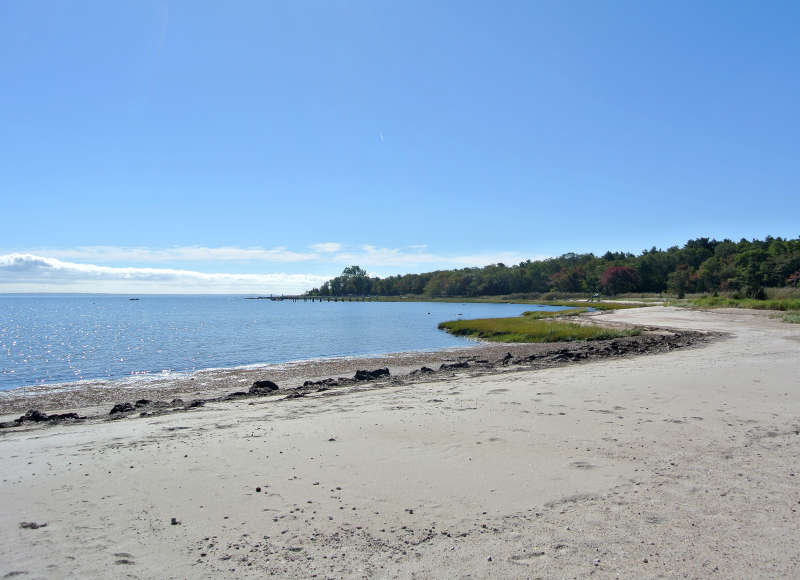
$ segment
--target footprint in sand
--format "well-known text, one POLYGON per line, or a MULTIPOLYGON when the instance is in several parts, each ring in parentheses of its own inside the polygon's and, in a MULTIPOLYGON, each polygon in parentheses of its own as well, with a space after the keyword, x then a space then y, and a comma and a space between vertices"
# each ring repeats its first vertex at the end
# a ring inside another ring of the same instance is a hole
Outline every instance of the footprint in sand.
POLYGON ((133 555, 128 553, 122 552, 114 553, 114 557, 118 559, 113 563, 116 565, 135 565, 135 561, 132 559, 133 555))
POLYGON ((588 462, 582 461, 576 461, 571 463, 570 462, 570 466, 577 469, 582 469, 586 470, 593 469, 597 468, 597 466, 588 462))
POLYGON ((510 558, 511 562, 516 564, 525 565, 531 564, 537 559, 545 555, 545 551, 537 551, 533 552, 519 555, 512 555, 510 558))

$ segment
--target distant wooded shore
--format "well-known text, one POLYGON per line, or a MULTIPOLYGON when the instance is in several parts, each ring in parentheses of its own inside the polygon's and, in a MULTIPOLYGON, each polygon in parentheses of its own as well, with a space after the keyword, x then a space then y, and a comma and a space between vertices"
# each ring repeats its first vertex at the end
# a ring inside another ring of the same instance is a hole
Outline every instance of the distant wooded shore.
POLYGON ((613 296, 631 294, 660 295, 667 294, 681 299, 690 294, 721 294, 733 299, 800 298, 791 291, 800 287, 800 238, 791 239, 767 237, 762 240, 718 240, 707 238, 690 239, 683 247, 674 246, 664 250, 653 247, 638 254, 609 251, 602 255, 569 253, 544 260, 528 260, 515 265, 493 264, 480 268, 468 268, 372 278, 360 265, 347 266, 341 274, 305 294, 309 297, 380 297, 386 299, 457 299, 548 300, 580 297, 585 298, 598 294, 613 296), (782 295, 768 295, 770 289, 785 289, 782 295))

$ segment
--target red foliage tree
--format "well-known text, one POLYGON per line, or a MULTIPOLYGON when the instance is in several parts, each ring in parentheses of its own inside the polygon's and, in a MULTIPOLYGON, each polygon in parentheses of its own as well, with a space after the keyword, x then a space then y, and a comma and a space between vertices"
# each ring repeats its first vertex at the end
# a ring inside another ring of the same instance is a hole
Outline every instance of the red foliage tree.
POLYGON ((619 293, 630 292, 637 290, 640 283, 640 279, 638 274, 635 269, 627 266, 613 266, 608 268, 602 273, 600 281, 602 288, 607 294, 614 295, 619 293))

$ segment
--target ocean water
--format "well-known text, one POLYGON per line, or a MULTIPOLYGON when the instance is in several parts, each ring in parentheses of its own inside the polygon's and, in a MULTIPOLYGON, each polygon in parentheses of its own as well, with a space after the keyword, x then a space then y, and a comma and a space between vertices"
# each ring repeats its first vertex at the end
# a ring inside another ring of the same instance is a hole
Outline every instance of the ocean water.
POLYGON ((242 296, 162 296, 142 295, 137 301, 121 295, 15 295, 0 295, 0 391, 30 385, 70 382, 91 379, 112 379, 214 368, 276 363, 329 357, 378 355, 395 352, 452 348, 469 344, 468 339, 455 337, 437 329, 438 322, 460 318, 515 316, 532 309, 553 310, 557 307, 510 304, 359 302, 275 302, 267 300, 247 300, 242 296))

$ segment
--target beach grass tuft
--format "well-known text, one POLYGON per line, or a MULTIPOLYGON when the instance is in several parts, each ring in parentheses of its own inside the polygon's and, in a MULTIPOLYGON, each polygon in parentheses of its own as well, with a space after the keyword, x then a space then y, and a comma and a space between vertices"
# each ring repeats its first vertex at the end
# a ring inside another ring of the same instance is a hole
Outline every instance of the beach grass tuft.
POLYGON ((782 320, 791 323, 800 324, 800 312, 787 312, 782 315, 782 320))

